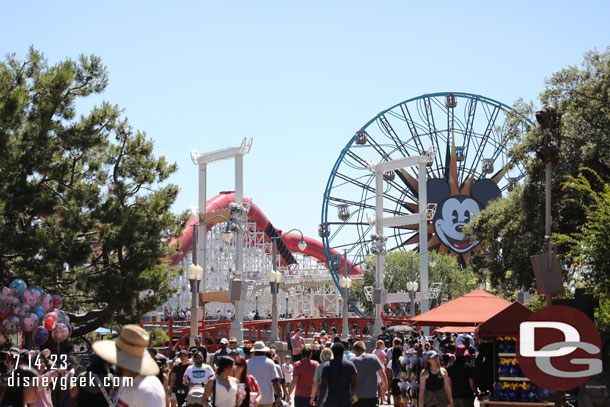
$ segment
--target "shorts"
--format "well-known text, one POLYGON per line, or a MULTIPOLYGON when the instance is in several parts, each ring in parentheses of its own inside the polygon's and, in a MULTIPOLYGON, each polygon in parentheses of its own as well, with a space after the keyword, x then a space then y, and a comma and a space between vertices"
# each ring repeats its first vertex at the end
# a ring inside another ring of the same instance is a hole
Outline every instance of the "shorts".
POLYGON ((376 407, 378 404, 378 399, 376 398, 359 398, 358 402, 354 404, 354 407, 376 407))
POLYGON ((295 394, 294 399, 294 406, 297 407, 310 407, 310 398, 308 397, 296 396, 295 394))
POLYGON ((447 405, 447 395, 444 389, 436 391, 432 391, 426 390, 424 396, 424 407, 443 407, 447 405))
POLYGON ((400 386, 399 388, 400 379, 393 379, 392 381, 391 388, 391 392, 392 396, 400 396, 400 386))

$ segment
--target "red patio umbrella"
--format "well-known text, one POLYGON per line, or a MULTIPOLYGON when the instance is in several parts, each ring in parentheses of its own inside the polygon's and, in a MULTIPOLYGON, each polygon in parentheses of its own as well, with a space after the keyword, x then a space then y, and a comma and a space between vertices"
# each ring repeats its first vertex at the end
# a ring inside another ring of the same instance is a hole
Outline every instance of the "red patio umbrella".
POLYGON ((510 302, 502 299, 482 290, 476 290, 446 303, 429 311, 412 318, 412 323, 421 326, 434 326, 441 327, 449 325, 454 326, 475 326, 487 320, 512 304, 510 302))

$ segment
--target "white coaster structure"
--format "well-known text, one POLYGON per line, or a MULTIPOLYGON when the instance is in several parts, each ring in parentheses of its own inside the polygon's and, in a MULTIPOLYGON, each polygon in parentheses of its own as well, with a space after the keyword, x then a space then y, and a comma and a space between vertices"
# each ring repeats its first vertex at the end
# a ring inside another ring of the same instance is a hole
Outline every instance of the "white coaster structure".
MULTIPOLYGON (((318 317, 323 313, 338 316, 342 297, 333 283, 332 278, 324 262, 305 254, 292 252, 297 263, 290 266, 277 265, 283 276, 280 285, 279 300, 280 314, 288 314, 294 317, 318 317)), ((244 235, 244 243, 243 247, 245 279, 248 287, 244 306, 245 314, 258 310, 261 319, 266 319, 271 312, 271 295, 267 272, 272 269, 271 243, 266 237, 265 232, 258 230, 255 222, 247 222, 247 231, 244 235)), ((235 241, 226 242, 222 236, 225 226, 223 222, 210 227, 207 238, 205 286, 208 291, 217 291, 228 290, 230 281, 236 278, 235 261, 235 241)), ((172 286, 178 289, 177 293, 158 309, 162 311, 165 305, 170 311, 189 308, 191 299, 188 280, 184 272, 172 279, 172 286)), ((225 316, 229 310, 234 313, 234 305, 226 303, 208 303, 204 309, 209 319, 216 319, 217 309, 225 316)), ((186 268, 191 262, 191 254, 187 253, 182 259, 178 267, 186 268)))

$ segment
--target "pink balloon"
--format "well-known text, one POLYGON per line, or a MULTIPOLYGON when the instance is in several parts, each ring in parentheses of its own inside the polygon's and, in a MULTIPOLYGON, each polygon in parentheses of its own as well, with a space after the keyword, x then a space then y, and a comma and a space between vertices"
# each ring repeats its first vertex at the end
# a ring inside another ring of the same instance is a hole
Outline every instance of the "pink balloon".
POLYGON ((25 312, 22 305, 21 304, 17 304, 19 305, 14 306, 13 310, 13 314, 16 316, 21 317, 25 314, 25 312))
POLYGON ((30 332, 36 327, 38 320, 37 316, 34 314, 30 314, 22 319, 22 326, 24 331, 26 332, 30 332))
POLYGON ((52 304, 53 309, 61 309, 63 302, 62 298, 58 295, 53 295, 53 306, 52 304))
POLYGON ((45 294, 43 297, 41 305, 45 311, 46 312, 50 311, 53 304, 53 297, 49 294, 45 294))

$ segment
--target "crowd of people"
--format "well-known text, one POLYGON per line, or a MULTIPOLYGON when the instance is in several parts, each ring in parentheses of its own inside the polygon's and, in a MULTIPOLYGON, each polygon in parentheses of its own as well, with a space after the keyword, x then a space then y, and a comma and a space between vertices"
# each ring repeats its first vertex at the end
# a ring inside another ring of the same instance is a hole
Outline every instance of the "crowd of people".
POLYGON ((423 333, 413 332, 392 336, 384 331, 378 338, 375 348, 368 352, 365 343, 359 340, 355 331, 342 340, 335 329, 314 334, 312 340, 306 340, 299 328, 290 339, 283 361, 273 345, 267 346, 261 341, 239 347, 236 338, 221 338, 218 351, 209 354, 197 336, 193 347, 162 355, 149 347, 149 334, 137 325, 125 325, 116 339, 95 342, 92 347, 92 354, 79 362, 70 354, 59 360, 49 351, 21 351, 16 349, 0 354, 0 374, 5 380, 0 390, 0 406, 23 407, 95 407, 99 406, 142 407, 371 407, 384 404, 392 404, 397 407, 417 406, 422 407, 471 407, 478 392, 473 361, 478 353, 469 335, 451 335, 426 337, 423 333))

